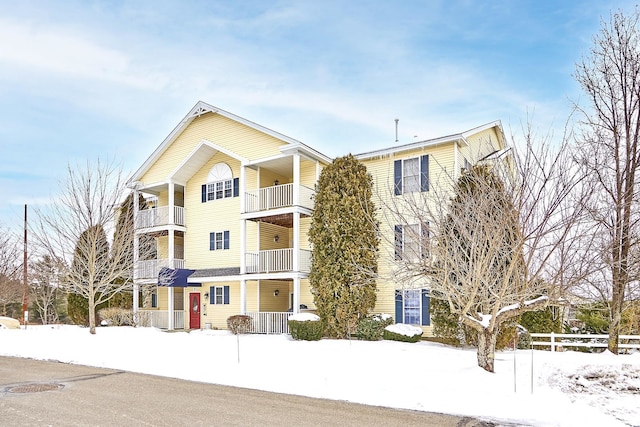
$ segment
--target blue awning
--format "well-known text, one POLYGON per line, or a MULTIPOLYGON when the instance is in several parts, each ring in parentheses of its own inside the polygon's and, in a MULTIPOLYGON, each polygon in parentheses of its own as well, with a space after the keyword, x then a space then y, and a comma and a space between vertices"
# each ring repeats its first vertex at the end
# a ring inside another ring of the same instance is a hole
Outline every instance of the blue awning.
POLYGON ((160 269, 158 277, 158 286, 177 287, 200 287, 202 283, 187 283, 188 277, 195 272, 195 270, 185 269, 172 269, 164 267, 160 269))

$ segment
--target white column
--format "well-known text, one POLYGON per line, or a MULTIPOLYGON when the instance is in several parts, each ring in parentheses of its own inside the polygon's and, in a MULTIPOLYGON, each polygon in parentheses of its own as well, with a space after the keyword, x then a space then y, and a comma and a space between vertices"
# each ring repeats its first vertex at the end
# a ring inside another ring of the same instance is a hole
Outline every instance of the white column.
POLYGON ((168 216, 168 220, 170 225, 174 225, 175 223, 175 214, 174 210, 175 200, 175 185, 173 182, 169 182, 168 187, 168 210, 169 208, 168 216))
MULTIPOLYGON (((168 249, 169 267, 172 268, 174 267, 173 263, 175 255, 175 249, 174 218, 174 208, 175 186, 174 182, 168 182, 168 203, 169 215, 168 238, 168 249)), ((168 287, 168 330, 174 330, 174 287, 168 287)))
POLYGON ((294 154, 293 157, 293 206, 300 206, 300 187, 301 183, 300 172, 300 154, 294 154))
POLYGON ((137 189, 134 189, 133 194, 133 222, 134 226, 133 249, 133 296, 133 308, 135 324, 137 324, 137 320, 139 308, 139 286, 136 280, 137 265, 139 257, 139 237, 135 230, 136 226, 136 221, 138 216, 139 206, 139 193, 137 189))
POLYGON ((243 314, 242 315, 246 314, 246 280, 242 279, 240 283, 240 314, 243 314))
POLYGON ((170 266, 169 264, 170 269, 174 267, 173 263, 175 255, 175 243, 174 245, 175 238, 174 227, 174 195, 175 185, 173 182, 169 182, 168 187, 169 194, 168 201, 169 216, 168 237, 168 255, 170 266))
POLYGON ((301 235, 300 228, 300 212, 297 211, 293 213, 293 227, 294 231, 293 240, 293 271, 297 272, 300 271, 300 233, 301 235))
POLYGON ((240 222, 240 274, 246 274, 246 260, 247 244, 246 240, 247 230, 247 220, 243 219, 240 222))
POLYGON ((246 194, 245 196, 246 188, 246 166, 241 165, 240 169, 239 184, 240 209, 241 214, 246 212, 246 194))
POLYGON ((300 280, 299 276, 296 275, 293 280, 293 313, 299 313, 300 311, 300 280))
POLYGON ((168 288, 167 286, 168 296, 168 330, 173 330, 174 328, 174 321, 173 317, 174 311, 174 288, 170 285, 168 288))

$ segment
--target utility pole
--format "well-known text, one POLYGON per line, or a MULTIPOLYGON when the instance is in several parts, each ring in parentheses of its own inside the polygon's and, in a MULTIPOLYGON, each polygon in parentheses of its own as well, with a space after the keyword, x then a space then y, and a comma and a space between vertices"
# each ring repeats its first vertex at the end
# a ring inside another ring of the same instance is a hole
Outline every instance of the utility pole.
POLYGON ((26 330, 28 322, 28 290, 27 267, 27 204, 25 204, 24 209, 24 242, 23 265, 23 281, 24 285, 23 302, 22 310, 23 312, 23 324, 26 330))

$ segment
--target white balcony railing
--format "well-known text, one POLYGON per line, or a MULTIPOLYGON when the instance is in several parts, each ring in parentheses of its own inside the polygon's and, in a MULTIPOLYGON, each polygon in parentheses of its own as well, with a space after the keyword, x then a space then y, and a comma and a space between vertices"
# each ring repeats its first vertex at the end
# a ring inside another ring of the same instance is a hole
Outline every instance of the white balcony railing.
POLYGON ((288 325, 288 318, 294 313, 290 312, 250 312, 246 314, 251 317, 251 325, 248 332, 252 333, 271 334, 289 334, 288 325))
MULTIPOLYGON (((167 310, 156 310, 138 310, 138 326, 153 327, 164 329, 168 329, 168 323, 169 315, 167 310)), ((181 310, 173 312, 174 329, 184 329, 185 325, 185 312, 181 310)))
MULTIPOLYGON (((155 227, 157 226, 170 225, 169 216, 169 206, 156 207, 156 208, 140 210, 136 217, 136 229, 142 229, 155 227)), ((174 206, 174 214, 173 225, 185 226, 184 207, 174 206)))
MULTIPOLYGON (((245 254, 246 268, 247 273, 266 273, 294 271, 293 260, 294 249, 290 248, 282 249, 267 250, 247 253, 245 254)), ((300 266, 298 271, 310 273, 311 257, 311 251, 307 250, 299 250, 300 266)))
POLYGON ((156 260, 137 261, 134 271, 134 279, 146 279, 157 278, 161 268, 165 267, 175 269, 180 268, 180 269, 184 268, 185 262, 183 259, 176 259, 172 260, 166 259, 154 259, 156 260))
MULTIPOLYGON (((280 208, 293 206, 295 203, 293 194, 294 184, 283 184, 250 191, 245 193, 245 208, 246 212, 254 212, 280 208)), ((299 205, 313 210, 314 202, 313 197, 314 193, 313 189, 303 186, 299 186, 299 196, 300 198, 299 205)))

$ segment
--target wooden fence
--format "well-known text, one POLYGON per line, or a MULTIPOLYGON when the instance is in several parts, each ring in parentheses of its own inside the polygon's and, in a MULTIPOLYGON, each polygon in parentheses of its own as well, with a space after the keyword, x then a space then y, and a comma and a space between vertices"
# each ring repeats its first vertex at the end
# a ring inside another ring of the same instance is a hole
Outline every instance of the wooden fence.
MULTIPOLYGON (((608 348, 608 334, 557 334, 553 333, 531 333, 532 340, 531 347, 542 346, 550 347, 552 352, 556 351, 557 349, 578 347, 597 348, 608 348), (534 340, 537 338, 549 338, 549 341, 534 340)), ((619 349, 636 349, 640 350, 640 335, 619 335, 619 349)))

